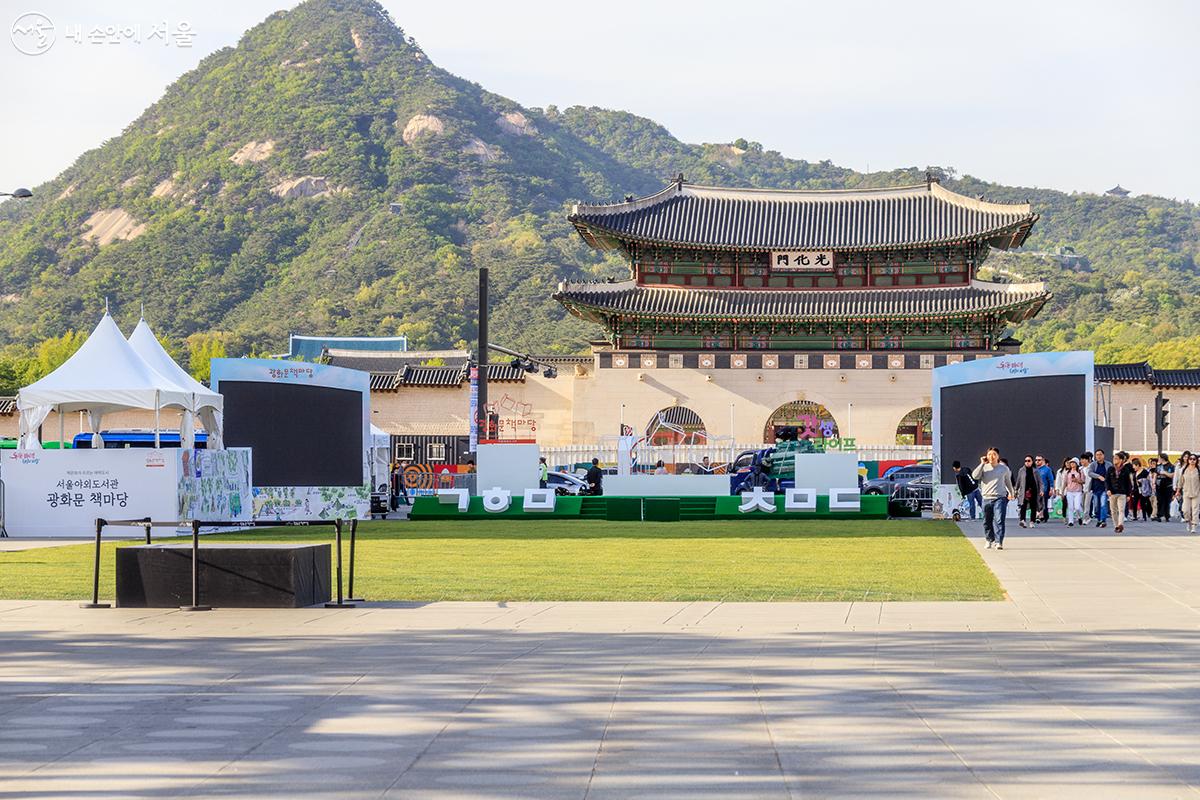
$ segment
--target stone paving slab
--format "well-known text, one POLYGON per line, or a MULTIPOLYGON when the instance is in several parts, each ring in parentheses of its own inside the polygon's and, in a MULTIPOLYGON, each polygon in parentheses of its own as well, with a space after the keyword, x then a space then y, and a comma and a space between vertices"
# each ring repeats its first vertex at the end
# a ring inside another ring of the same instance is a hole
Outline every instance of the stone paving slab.
POLYGON ((921 603, 370 603, 354 609, 226 610, 195 614, 153 609, 82 610, 70 603, 0 602, 0 797, 555 798, 860 798, 1200 797, 1200 539, 1163 525, 1131 524, 1126 535, 1051 526, 1011 532, 1004 551, 984 550, 977 522, 961 526, 1009 593, 1003 602, 921 603))

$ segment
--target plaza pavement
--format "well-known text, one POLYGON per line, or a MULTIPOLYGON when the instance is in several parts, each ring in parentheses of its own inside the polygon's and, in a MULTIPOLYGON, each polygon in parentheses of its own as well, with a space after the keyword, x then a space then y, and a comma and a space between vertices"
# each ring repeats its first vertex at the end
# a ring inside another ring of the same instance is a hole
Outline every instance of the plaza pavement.
MULTIPOLYGON (((1126 534, 1051 525, 1033 532, 1012 528, 1005 551, 980 550, 1009 593, 1002 603, 454 603, 369 605, 352 610, 85 611, 65 602, 0 602, 0 798, 103 797, 448 798, 922 798, 1197 797, 1200 793, 1200 540, 1177 525, 1131 524, 1126 534)), ((979 548, 978 522, 961 525, 979 548)))

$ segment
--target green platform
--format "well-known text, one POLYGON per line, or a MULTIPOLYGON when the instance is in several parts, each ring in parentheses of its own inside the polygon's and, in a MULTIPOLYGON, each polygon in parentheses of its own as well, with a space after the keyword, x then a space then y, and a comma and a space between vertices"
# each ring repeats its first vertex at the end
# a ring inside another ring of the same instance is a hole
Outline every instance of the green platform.
POLYGON ((587 497, 565 496, 557 497, 554 511, 523 511, 523 497, 513 495, 510 507, 503 512, 491 513, 484 511, 481 497, 471 496, 468 511, 460 514, 455 503, 442 503, 436 496, 423 496, 415 498, 408 517, 413 520, 517 519, 535 521, 539 519, 598 519, 612 521, 649 521, 658 522, 700 520, 765 520, 787 518, 830 519, 885 519, 888 514, 888 498, 883 495, 862 495, 860 511, 830 512, 828 496, 818 496, 815 511, 785 513, 783 495, 776 495, 776 513, 740 512, 741 498, 736 496, 678 497, 652 497, 648 498, 613 496, 587 497))

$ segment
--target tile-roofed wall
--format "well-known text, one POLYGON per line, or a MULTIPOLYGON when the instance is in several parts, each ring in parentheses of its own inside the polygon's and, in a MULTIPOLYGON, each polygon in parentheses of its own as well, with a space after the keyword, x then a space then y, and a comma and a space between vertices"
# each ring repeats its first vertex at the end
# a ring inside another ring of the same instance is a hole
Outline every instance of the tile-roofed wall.
POLYGON ((1150 369, 1146 361, 1136 363, 1114 364, 1095 364, 1094 369, 1095 380, 1103 382, 1143 382, 1149 380, 1150 369))
POLYGON ((370 391, 393 391, 397 389, 397 374, 393 372, 373 372, 370 376, 370 391))
POLYGON ((1151 373, 1151 383, 1158 387, 1181 388, 1200 388, 1200 368, 1193 368, 1189 369, 1175 369, 1165 370, 1153 369, 1151 373))

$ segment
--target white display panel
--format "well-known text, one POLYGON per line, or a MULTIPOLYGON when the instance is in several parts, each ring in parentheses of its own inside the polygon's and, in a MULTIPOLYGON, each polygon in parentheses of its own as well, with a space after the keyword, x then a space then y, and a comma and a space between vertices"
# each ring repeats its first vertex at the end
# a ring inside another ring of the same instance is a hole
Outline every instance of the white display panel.
POLYGON ((496 488, 503 489, 517 495, 523 495, 526 488, 538 488, 539 480, 539 462, 540 450, 536 443, 486 444, 481 443, 477 450, 477 474, 476 485, 477 493, 482 495, 484 491, 496 488))
POLYGON ((5 491, 5 524, 10 537, 74 537, 94 535, 96 518, 133 519, 149 517, 157 522, 197 518, 215 521, 251 521, 250 454, 248 450, 208 451, 199 450, 131 448, 127 449, 7 451, 0 472, 5 491))

